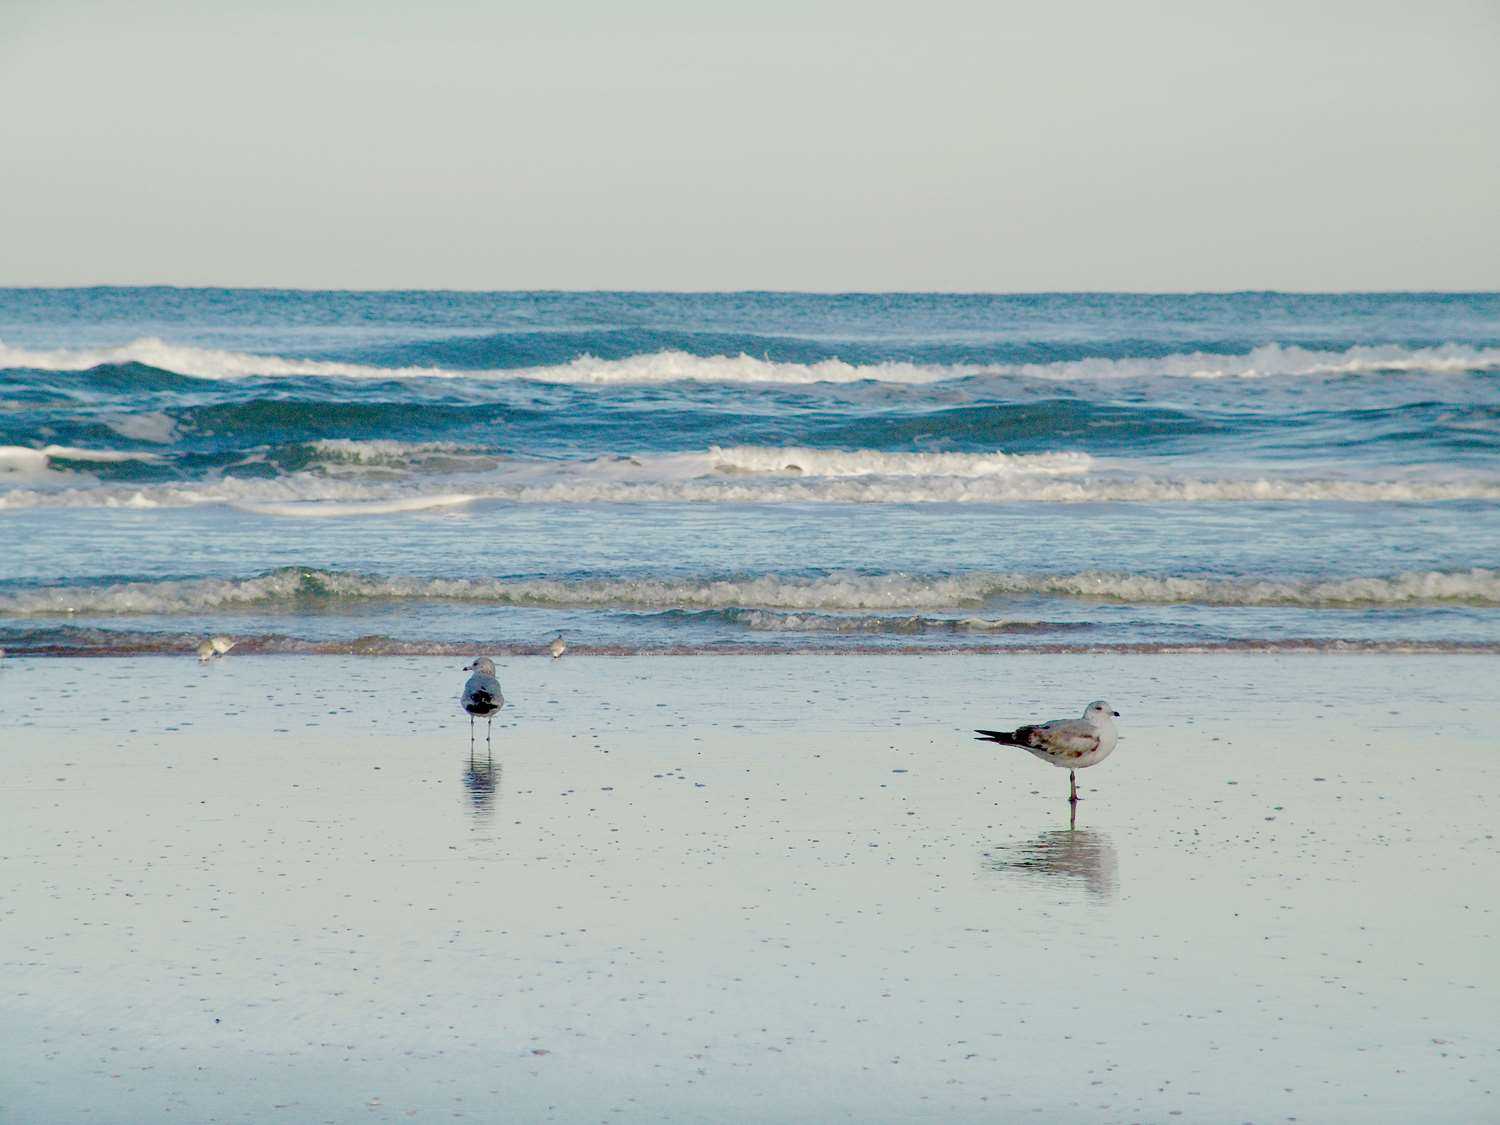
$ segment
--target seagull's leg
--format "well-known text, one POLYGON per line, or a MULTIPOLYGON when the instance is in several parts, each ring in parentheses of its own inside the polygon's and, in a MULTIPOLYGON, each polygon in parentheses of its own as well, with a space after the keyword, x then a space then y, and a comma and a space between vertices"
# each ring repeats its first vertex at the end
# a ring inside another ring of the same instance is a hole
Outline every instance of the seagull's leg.
POLYGON ((487 734, 486 739, 487 749, 491 746, 492 724, 492 717, 487 717, 487 734))
POLYGON ((475 722, 474 717, 471 713, 471 759, 475 738, 475 722))
POLYGON ((1070 831, 1076 829, 1076 816, 1077 812, 1076 807, 1076 802, 1070 802, 1070 831))
POLYGON ((1076 783, 1076 774, 1074 770, 1070 770, 1070 795, 1069 799, 1070 803, 1075 805, 1080 799, 1077 792, 1076 783))

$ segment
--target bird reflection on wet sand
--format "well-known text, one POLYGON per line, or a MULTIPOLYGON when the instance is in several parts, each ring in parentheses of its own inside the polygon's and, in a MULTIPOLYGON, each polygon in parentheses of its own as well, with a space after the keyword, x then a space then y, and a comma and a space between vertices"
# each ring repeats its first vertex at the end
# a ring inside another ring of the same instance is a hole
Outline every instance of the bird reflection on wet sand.
POLYGON ((463 783, 468 794, 472 812, 477 819, 483 819, 494 811, 502 770, 488 753, 477 759, 471 747, 463 779, 463 783))
POLYGON ((1118 857, 1108 835, 1098 830, 1070 828, 1045 831, 1029 841, 998 845, 983 853, 985 864, 990 870, 1005 874, 1013 874, 1056 885, 1080 879, 1088 892, 1101 897, 1112 897, 1118 890, 1118 857))

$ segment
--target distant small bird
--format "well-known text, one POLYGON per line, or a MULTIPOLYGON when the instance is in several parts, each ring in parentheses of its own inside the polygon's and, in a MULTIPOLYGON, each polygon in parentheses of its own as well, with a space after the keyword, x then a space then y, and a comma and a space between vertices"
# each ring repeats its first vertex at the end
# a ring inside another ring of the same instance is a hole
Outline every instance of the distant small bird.
POLYGON ((1120 715, 1102 700, 1088 704, 1081 719, 1055 720, 1036 725, 1024 725, 1012 731, 975 730, 982 740, 1026 749, 1035 756, 1053 765, 1070 771, 1070 804, 1078 801, 1075 770, 1094 765, 1108 757, 1115 747, 1118 738, 1113 720, 1120 715))
POLYGON ((208 662, 229 652, 237 643, 234 639, 220 634, 202 641, 197 647, 197 655, 200 662, 208 662))
POLYGON ((557 637, 550 642, 549 651, 553 660, 561 658, 567 650, 567 646, 563 638, 562 632, 557 637))
POLYGON ((474 737, 474 720, 478 717, 487 718, 487 743, 489 742, 493 716, 505 705, 500 685, 496 677, 494 664, 489 658, 479 657, 463 670, 472 672, 464 687, 460 702, 463 709, 471 717, 471 744, 474 737))

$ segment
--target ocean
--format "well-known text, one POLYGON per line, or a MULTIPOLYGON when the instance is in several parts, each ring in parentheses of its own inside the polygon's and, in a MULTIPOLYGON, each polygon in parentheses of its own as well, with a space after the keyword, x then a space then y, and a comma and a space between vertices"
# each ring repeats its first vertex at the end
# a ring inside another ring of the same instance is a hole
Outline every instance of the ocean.
POLYGON ((531 654, 561 631, 575 652, 1201 651, 1258 649, 1500 651, 1500 294, 906 295, 380 292, 107 288, 0 291, 0 640, 11 654, 189 653, 205 633, 231 633, 245 652, 531 654))

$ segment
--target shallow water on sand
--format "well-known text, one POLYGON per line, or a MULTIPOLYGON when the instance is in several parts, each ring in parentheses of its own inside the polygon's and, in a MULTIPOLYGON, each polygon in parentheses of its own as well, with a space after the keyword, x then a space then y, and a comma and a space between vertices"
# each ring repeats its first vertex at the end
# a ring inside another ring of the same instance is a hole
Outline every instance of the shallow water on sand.
POLYGON ((980 657, 511 660, 499 668, 509 702, 486 755, 483 727, 472 755, 457 660, 230 657, 225 660, 11 661, 0 666, 2 982, 0 1120, 411 1120, 453 1115, 531 1120, 1042 1120, 1475 1121, 1496 1113, 1497 855, 1485 799, 1499 781, 1489 657, 980 657), (1120 749, 1080 777, 1085 798, 1070 828, 1065 772, 970 741, 968 728, 1070 713, 1097 694, 1124 712, 1120 749))

